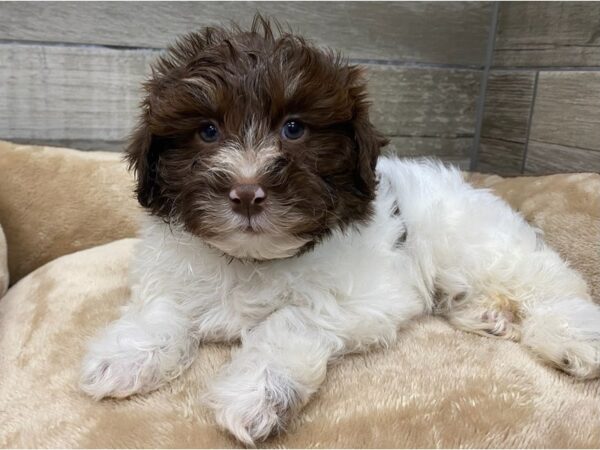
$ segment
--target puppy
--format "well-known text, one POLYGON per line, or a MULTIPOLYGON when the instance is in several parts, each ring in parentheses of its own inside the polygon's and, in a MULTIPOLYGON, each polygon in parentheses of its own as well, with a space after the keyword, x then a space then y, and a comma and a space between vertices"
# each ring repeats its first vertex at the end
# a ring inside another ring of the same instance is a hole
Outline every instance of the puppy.
POLYGON ((323 382, 329 362, 343 355, 395 342, 398 330, 419 315, 438 313, 463 330, 520 341, 541 359, 577 377, 590 378, 600 375, 600 308, 592 302, 584 280, 564 262, 518 214, 489 192, 468 187, 457 170, 436 163, 377 158, 386 142, 369 121, 366 85, 361 69, 284 31, 273 32, 271 26, 259 17, 250 30, 211 28, 184 37, 154 64, 139 125, 128 146, 128 158, 137 176, 137 199, 148 212, 131 270, 132 300, 121 317, 92 340, 82 368, 81 389, 96 399, 145 393, 180 375, 191 363, 202 342, 242 342, 206 395, 219 424, 249 446, 283 428, 323 382))

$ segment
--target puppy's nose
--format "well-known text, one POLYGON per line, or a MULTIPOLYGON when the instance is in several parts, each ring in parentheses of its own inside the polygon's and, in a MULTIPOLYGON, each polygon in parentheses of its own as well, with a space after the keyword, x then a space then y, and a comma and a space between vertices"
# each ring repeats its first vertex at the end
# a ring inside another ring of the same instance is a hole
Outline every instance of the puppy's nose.
POLYGON ((267 195, 264 189, 260 186, 256 184, 241 184, 233 187, 229 193, 229 197, 232 204, 232 209, 237 213, 250 216, 259 213, 262 209, 262 203, 266 200, 267 195))

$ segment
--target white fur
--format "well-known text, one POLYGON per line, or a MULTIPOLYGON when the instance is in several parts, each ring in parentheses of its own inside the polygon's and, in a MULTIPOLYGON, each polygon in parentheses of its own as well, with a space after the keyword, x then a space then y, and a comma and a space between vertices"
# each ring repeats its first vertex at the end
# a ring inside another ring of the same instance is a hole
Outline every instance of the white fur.
MULTIPOLYGON (((600 375, 600 308, 592 303, 582 278, 540 241, 539 234, 497 197, 484 190, 475 190, 464 182, 459 172, 436 163, 381 158, 378 165, 380 181, 373 220, 366 225, 335 232, 312 250, 299 257, 259 262, 233 260, 185 231, 148 218, 132 267, 133 299, 123 316, 93 341, 83 366, 82 388, 93 397, 124 396, 157 388, 190 365, 199 342, 241 340, 242 345, 206 395, 219 423, 248 445, 285 426, 286 420, 307 402, 323 381, 328 362, 348 352, 363 351, 374 345, 388 345, 396 339, 398 329, 422 313, 441 313, 459 328, 520 340, 538 356, 584 379, 600 375), (397 204, 401 214, 392 214, 397 204)), ((280 244, 254 239, 246 251, 272 255, 280 244)), ((294 247, 286 243, 283 252, 294 247)))
MULTIPOLYGON (((296 254, 298 250, 306 244, 309 240, 298 237, 281 234, 255 233, 239 232, 232 233, 219 239, 215 238, 206 241, 228 255, 241 259, 252 259, 263 260, 287 258, 296 254)), ((254 224, 256 219, 251 218, 249 223, 254 224)))

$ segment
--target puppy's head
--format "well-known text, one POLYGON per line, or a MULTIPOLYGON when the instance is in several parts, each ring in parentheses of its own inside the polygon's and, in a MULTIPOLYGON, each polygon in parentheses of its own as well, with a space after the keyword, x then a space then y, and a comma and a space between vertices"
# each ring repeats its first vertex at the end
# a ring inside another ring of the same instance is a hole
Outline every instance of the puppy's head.
POLYGON ((317 49, 299 37, 278 30, 275 35, 267 22, 258 17, 250 30, 209 28, 183 37, 153 65, 151 79, 146 83, 142 117, 128 148, 128 158, 137 175, 137 194, 140 203, 154 214, 179 224, 211 245, 236 258, 269 259, 289 257, 308 248, 333 229, 368 219, 376 186, 374 170, 380 148, 386 143, 369 122, 365 83, 360 68, 349 65, 334 54, 317 49))

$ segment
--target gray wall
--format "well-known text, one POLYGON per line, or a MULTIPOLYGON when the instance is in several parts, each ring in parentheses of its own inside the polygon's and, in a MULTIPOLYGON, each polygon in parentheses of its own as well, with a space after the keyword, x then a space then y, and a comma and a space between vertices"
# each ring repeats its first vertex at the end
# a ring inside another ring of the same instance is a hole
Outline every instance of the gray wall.
POLYGON ((392 148, 405 155, 436 154, 446 159, 468 165, 475 129, 475 109, 485 52, 491 4, 471 3, 300 2, 198 3, 88 3, 0 3, 0 138, 28 142, 40 142, 88 149, 120 149, 136 118, 140 83, 148 73, 148 63, 176 36, 204 25, 217 24, 231 20, 248 23, 256 10, 290 23, 292 27, 320 44, 339 48, 354 62, 365 64, 370 70, 370 90, 374 101, 373 120, 391 138, 392 148))
POLYGON ((499 13, 492 64, 488 84, 480 150, 476 167, 478 170, 509 174, 578 171, 600 171, 600 2, 502 2, 499 6, 499 13))
POLYGON ((0 139, 68 146, 84 149, 121 149, 136 117, 141 83, 148 74, 148 63, 179 34, 207 25, 234 20, 246 24, 256 10, 280 19, 319 44, 341 49, 352 61, 369 67, 374 121, 391 140, 390 150, 402 155, 435 155, 474 169, 504 173, 600 170, 600 127, 598 121, 600 106, 600 80, 595 69, 600 68, 600 3, 550 3, 382 2, 222 2, 133 3, 117 2, 0 2, 0 139))

